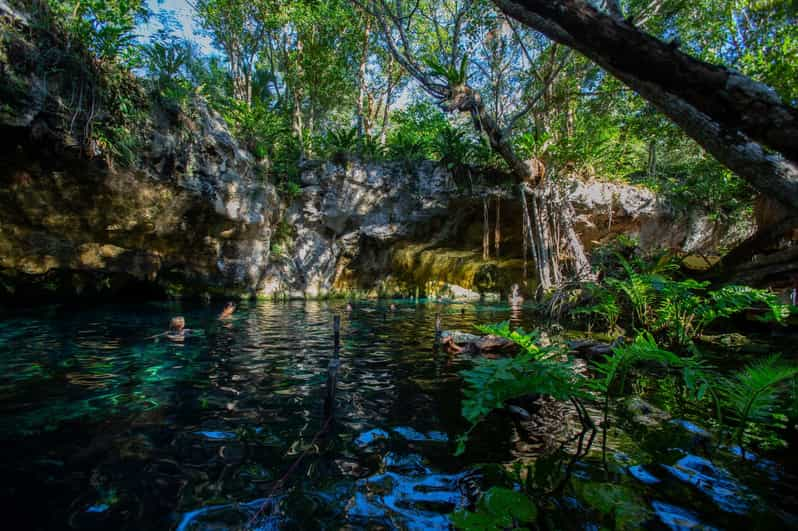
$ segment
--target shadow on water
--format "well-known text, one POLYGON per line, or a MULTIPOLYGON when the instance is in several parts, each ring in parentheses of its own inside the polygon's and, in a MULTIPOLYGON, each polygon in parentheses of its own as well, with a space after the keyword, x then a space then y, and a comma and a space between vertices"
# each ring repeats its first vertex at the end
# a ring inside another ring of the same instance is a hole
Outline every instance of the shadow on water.
MULTIPOLYGON (((349 314, 340 302, 244 303, 230 323, 216 321, 217 307, 168 303, 39 308, 0 322, 0 471, 7 518, 33 529, 234 529, 248 526, 259 529, 356 528, 447 529, 450 512, 472 502, 481 485, 477 463, 533 460, 552 446, 545 440, 562 434, 573 414, 563 405, 542 407, 548 421, 531 427, 525 438, 523 428, 501 414, 477 430, 463 459, 453 457, 456 436, 467 428, 460 414, 461 383, 457 372, 470 366, 470 360, 436 352, 433 347, 435 313, 442 312, 444 328, 470 330, 472 325, 509 319, 531 328, 528 315, 506 306, 417 304, 403 300, 394 312, 382 303, 361 303, 349 314), (332 315, 343 314, 334 422, 326 426, 323 408, 327 368, 333 355, 332 315), (144 339, 165 330, 170 316, 181 314, 197 333, 182 344, 144 339)), ((732 470, 705 457, 697 435, 674 420, 652 430, 638 430, 633 424, 611 436, 616 482, 635 491, 650 521, 676 529, 702 525, 734 527, 735 517, 748 521, 767 511, 770 523, 795 523, 786 507, 796 494, 791 477, 773 462, 748 458, 745 470, 732 470)), ((589 486, 604 473, 592 453, 575 465, 574 477, 590 501, 589 486)), ((576 500, 564 513, 564 526, 575 528, 590 520, 592 510, 576 500)))

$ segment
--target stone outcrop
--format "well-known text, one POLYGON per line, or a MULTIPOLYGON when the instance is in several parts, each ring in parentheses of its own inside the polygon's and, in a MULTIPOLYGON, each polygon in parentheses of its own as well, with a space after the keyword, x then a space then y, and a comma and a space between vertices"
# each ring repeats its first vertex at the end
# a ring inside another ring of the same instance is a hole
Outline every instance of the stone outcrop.
POLYGON ((755 228, 752 220, 739 219, 733 223, 713 219, 709 213, 697 209, 681 211, 659 198, 651 190, 638 186, 608 182, 569 180, 564 184, 565 194, 573 205, 577 215, 575 227, 588 250, 621 234, 638 238, 641 250, 647 252, 662 248, 674 249, 687 254, 716 254, 719 248, 731 246, 751 235, 755 228))
POLYGON ((275 257, 266 279, 266 294, 284 294, 290 296, 319 296, 337 290, 365 287, 355 276, 362 274, 386 277, 391 275, 390 258, 374 250, 388 248, 401 241, 427 241, 436 235, 429 229, 448 217, 450 203, 456 190, 450 173, 431 162, 425 161, 409 166, 399 163, 370 164, 355 162, 336 164, 328 162, 311 164, 301 173, 302 193, 287 209, 284 215, 285 222, 295 229, 295 238, 287 245, 289 252, 284 256, 275 257), (348 268, 356 260, 364 266, 359 272, 348 268))
MULTIPOLYGON (((19 295, 42 292, 67 294, 150 289, 179 293, 226 292, 255 293, 262 285, 269 258, 271 227, 279 204, 273 187, 260 179, 255 161, 231 136, 220 117, 198 100, 183 110, 160 106, 154 98, 134 132, 138 140, 133 160, 120 165, 96 142, 88 152, 86 130, 92 123, 81 124, 70 99, 74 99, 75 76, 86 76, 62 68, 42 69, 38 43, 25 41, 27 19, 15 13, 5 4, 0 5, 0 14, 19 31, 4 30, 0 59, 0 84, 5 88, 0 118, 0 290, 19 295)), ((55 52, 53 61, 67 61, 55 52)))
MULTIPOLYGON (((415 291, 463 301, 489 293, 503 296, 523 277, 523 266, 520 201, 512 187, 480 188, 469 191, 459 189, 448 171, 431 163, 365 163, 351 161, 342 164, 316 162, 302 171, 302 194, 286 209, 285 220, 295 231, 295 237, 286 244, 283 255, 272 259, 263 293, 299 297, 357 290, 370 295, 414 295, 415 291), (483 196, 488 198, 491 241, 490 260, 482 260, 483 196), (502 202, 500 257, 494 255, 495 201, 502 202)), ((644 252, 666 247, 689 253, 711 254, 720 247, 745 237, 753 227, 742 222, 737 232, 730 231, 727 223, 714 222, 705 212, 680 212, 643 187, 624 184, 567 180, 561 186, 576 212, 575 226, 587 250, 623 234, 638 239, 644 252)))

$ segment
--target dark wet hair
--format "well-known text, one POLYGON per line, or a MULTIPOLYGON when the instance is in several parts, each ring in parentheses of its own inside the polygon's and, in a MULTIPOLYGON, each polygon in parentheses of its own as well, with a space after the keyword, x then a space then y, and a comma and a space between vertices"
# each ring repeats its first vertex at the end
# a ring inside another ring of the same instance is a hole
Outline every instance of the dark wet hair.
POLYGON ((225 308, 235 307, 235 305, 232 301, 228 301, 225 305, 225 308))

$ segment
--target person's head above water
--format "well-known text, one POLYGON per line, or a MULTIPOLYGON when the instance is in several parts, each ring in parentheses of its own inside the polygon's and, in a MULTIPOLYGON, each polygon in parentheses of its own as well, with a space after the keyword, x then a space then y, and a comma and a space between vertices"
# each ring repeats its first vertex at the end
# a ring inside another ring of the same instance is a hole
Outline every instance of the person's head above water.
POLYGON ((225 304, 225 306, 223 310, 219 316, 220 319, 231 317, 233 313, 234 313, 236 309, 236 305, 231 301, 230 301, 225 304))
POLYGON ((175 332, 181 332, 185 327, 185 321, 184 317, 180 316, 176 316, 171 319, 170 324, 170 331, 175 332))

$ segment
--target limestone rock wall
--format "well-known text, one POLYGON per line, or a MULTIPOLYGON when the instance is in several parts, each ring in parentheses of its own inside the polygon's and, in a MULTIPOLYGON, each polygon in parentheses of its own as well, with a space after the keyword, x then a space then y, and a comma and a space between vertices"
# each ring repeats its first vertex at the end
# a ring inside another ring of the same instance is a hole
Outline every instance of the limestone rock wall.
POLYGON ((364 287, 375 276, 391 276, 386 257, 374 252, 377 248, 388 248, 399 241, 434 238, 433 228, 447 217, 450 203, 456 189, 450 173, 431 162, 421 162, 410 166, 399 163, 372 164, 353 162, 342 164, 325 162, 311 164, 302 172, 302 194, 287 208, 283 221, 294 229, 294 240, 287 242, 287 253, 275 257, 267 275, 265 295, 284 294, 288 296, 320 296, 336 290, 364 287), (355 272, 349 267, 356 261, 363 266, 355 272))
POLYGON ((139 140, 131 164, 117 164, 98 142, 87 146, 92 137, 85 133, 103 119, 103 109, 98 105, 96 123, 85 122, 75 110, 75 86, 86 86, 85 72, 70 72, 63 52, 53 48, 42 68, 43 43, 28 40, 30 20, 2 3, 0 9, 4 24, 0 49, 0 82, 3 97, 0 116, 0 289, 2 295, 100 293, 146 289, 174 293, 255 293, 262 286, 269 263, 271 228, 280 208, 274 188, 263 181, 253 158, 231 136, 221 118, 200 101, 193 102, 188 110, 165 107, 153 97, 134 133, 139 140))
MULTIPOLYGON (((312 163, 302 172, 302 193, 286 210, 284 220, 294 231, 280 256, 273 256, 262 294, 293 297, 320 296, 337 291, 357 290, 370 294, 402 295, 452 292, 452 285, 476 292, 495 292, 503 294, 523 278, 522 215, 517 191, 511 188, 482 188, 466 191, 458 188, 450 172, 428 161, 415 164, 389 163, 370 164, 351 161, 344 164, 312 163), (488 197, 491 246, 489 260, 482 258, 483 197, 488 197), (501 243, 498 257, 495 250, 496 201, 501 202, 501 243)), ((639 240, 643 252, 665 247, 688 253, 710 254, 749 235, 753 225, 744 223, 734 232, 727 223, 715 222, 704 212, 679 212, 645 188, 624 184, 568 180, 562 183, 563 192, 574 205, 576 229, 588 251, 622 234, 639 240)), ((527 264, 528 275, 532 275, 532 264, 527 264)), ((531 279, 527 289, 534 289, 531 279)))

